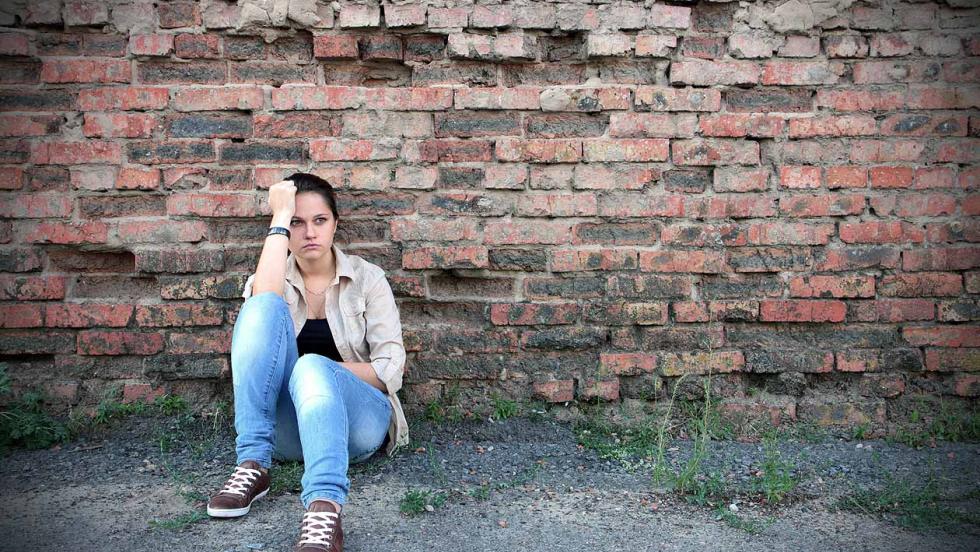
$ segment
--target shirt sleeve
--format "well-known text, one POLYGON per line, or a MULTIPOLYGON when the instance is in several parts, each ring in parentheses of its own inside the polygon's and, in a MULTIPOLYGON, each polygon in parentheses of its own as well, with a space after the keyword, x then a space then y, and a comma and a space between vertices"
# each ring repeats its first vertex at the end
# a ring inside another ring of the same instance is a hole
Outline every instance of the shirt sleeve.
POLYGON ((246 299, 250 298, 252 295, 253 284, 254 286, 255 274, 249 276, 245 283, 242 295, 243 298, 246 299))
POLYGON ((366 337, 369 345, 371 364, 378 378, 385 383, 388 392, 393 394, 401 388, 405 362, 406 358, 398 309, 389 284, 382 273, 371 287, 365 294, 365 303, 366 337))

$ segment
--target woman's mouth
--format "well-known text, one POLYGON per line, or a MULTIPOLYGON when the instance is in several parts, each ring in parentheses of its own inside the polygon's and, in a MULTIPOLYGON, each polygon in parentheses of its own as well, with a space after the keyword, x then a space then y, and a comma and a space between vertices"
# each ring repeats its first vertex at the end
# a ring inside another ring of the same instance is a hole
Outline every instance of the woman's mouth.
POLYGON ((319 245, 319 244, 308 244, 303 246, 303 249, 312 249, 321 247, 319 245))

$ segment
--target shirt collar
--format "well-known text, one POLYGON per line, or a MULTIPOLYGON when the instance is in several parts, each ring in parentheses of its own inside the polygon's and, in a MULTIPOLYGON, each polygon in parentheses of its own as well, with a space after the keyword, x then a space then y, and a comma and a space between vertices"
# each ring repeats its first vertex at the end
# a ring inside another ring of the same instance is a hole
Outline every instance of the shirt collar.
MULTIPOLYGON (((330 285, 339 283, 339 277, 346 276, 352 280, 355 279, 355 273, 350 259, 335 244, 331 246, 335 257, 335 263, 336 267, 334 280, 330 285)), ((287 258, 286 277, 286 281, 297 288, 306 289, 294 255, 290 253, 287 258)))

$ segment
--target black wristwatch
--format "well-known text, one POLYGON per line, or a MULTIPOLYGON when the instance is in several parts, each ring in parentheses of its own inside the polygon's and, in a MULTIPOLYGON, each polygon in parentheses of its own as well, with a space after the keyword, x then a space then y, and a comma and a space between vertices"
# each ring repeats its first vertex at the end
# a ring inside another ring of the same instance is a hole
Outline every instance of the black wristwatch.
POLYGON ((267 236, 278 235, 285 235, 288 240, 290 236, 290 232, 287 228, 279 226, 274 226, 269 228, 267 236))

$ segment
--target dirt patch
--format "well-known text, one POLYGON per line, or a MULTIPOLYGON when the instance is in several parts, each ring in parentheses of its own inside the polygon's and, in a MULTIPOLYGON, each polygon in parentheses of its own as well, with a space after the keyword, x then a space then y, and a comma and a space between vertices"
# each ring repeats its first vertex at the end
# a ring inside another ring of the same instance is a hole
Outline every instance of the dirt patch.
MULTIPOLYGON (((945 496, 959 499, 958 506, 976 515, 980 464, 980 445, 948 443, 920 450, 881 441, 780 441, 779 450, 800 480, 791 500, 777 507, 745 500, 737 505, 740 524, 725 519, 715 506, 699 505, 654 483, 651 464, 643 459, 605 459, 579 444, 572 427, 551 421, 512 419, 501 422, 413 423, 413 447, 393 458, 377 458, 352 469, 352 494, 344 516, 348 550, 549 550, 682 550, 755 549, 806 551, 845 550, 978 550, 980 527, 970 522, 951 529, 914 531, 897 526, 891 516, 865 515, 837 508, 838 500, 853 489, 880 486, 887 474, 903 481, 938 481, 945 496), (439 505, 412 517, 400 513, 400 504, 408 492, 421 490, 442 496, 439 505)), ((199 520, 205 495, 222 483, 233 460, 233 439, 230 428, 199 420, 174 425, 173 419, 132 417, 101 432, 53 450, 15 452, 3 460, 0 477, 5 499, 0 507, 1 551, 68 549, 83 552, 122 549, 147 552, 193 550, 235 551, 291 549, 302 513, 294 477, 278 482, 283 491, 257 503, 251 514, 240 520, 199 520)), ((757 473, 766 456, 761 443, 713 442, 704 467, 736 482, 757 473)), ((666 459, 681 467, 691 453, 690 441, 675 441, 666 459)))

